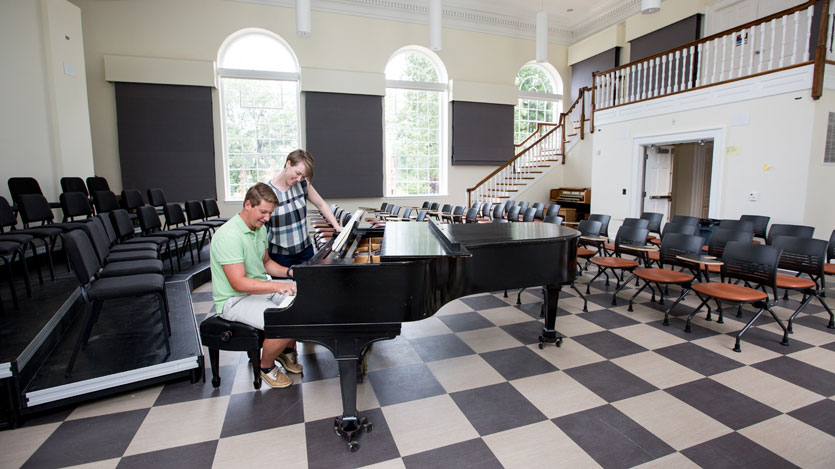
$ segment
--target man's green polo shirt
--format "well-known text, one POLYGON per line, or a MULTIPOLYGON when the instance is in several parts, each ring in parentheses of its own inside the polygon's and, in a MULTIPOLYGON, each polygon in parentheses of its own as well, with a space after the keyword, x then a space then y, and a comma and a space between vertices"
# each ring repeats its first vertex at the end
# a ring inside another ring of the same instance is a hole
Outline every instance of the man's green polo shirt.
POLYGON ((268 233, 264 226, 253 230, 249 229, 239 213, 217 229, 212 238, 210 252, 210 263, 213 287, 213 299, 218 314, 222 313, 225 302, 232 296, 244 296, 244 293, 236 292, 230 284, 221 266, 230 264, 243 263, 247 277, 259 280, 266 280, 267 273, 263 261, 267 246, 268 233))

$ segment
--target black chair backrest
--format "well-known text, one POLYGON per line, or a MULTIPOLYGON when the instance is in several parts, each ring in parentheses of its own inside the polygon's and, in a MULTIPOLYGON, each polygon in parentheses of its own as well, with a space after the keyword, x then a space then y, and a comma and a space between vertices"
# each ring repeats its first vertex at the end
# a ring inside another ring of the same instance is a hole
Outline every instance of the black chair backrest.
POLYGON ((502 219, 504 215, 504 205, 502 204, 497 204, 493 209, 492 217, 490 217, 494 220, 498 219, 502 219))
POLYGON ((600 214, 591 214, 589 217, 590 220, 596 220, 601 222, 601 229, 599 234, 602 236, 608 237, 608 228, 611 217, 610 215, 600 214))
POLYGON ((743 215, 740 217, 740 221, 749 221, 752 223, 754 236, 764 239, 766 238, 768 223, 769 225, 770 218, 769 216, 757 215, 743 215))
POLYGON ((426 221, 428 211, 425 209, 421 209, 420 211, 419 209, 416 219, 416 221, 421 222, 426 221))
POLYGON ((148 200, 149 204, 154 207, 163 207, 167 204, 165 196, 163 190, 159 188, 151 188, 147 190, 148 200))
POLYGON ((161 228, 161 223, 156 211, 153 207, 146 205, 137 209, 137 213, 141 229, 144 234, 146 234, 161 228))
POLYGON ((88 189, 85 184, 83 179, 79 177, 62 177, 60 180, 60 184, 63 192, 80 192, 89 198, 89 193, 88 189))
POLYGON ((521 208, 519 205, 514 205, 516 206, 511 207, 509 211, 507 216, 507 220, 511 222, 517 222, 519 217, 519 215, 521 208))
MULTIPOLYGON (((104 265, 109 252, 109 242, 103 225, 100 218, 95 218, 92 222, 84 224, 80 229, 86 233, 90 240, 100 265, 104 265)), ((76 232, 80 230, 72 230, 76 232)))
POLYGON ((349 211, 344 211, 343 215, 341 220, 337 220, 339 221, 341 226, 345 226, 351 218, 353 214, 349 211))
POLYGON ((450 204, 444 204, 441 209, 441 213, 446 214, 450 214, 452 209, 452 205, 450 204))
POLYGON ((196 200, 190 200, 185 202, 185 211, 187 219, 189 223, 197 222, 205 220, 205 214, 203 210, 202 206, 200 202, 196 200))
POLYGON ((517 204, 520 208, 520 213, 524 213, 525 211, 529 206, 529 202, 525 201, 521 201, 517 204))
POLYGON ((465 223, 477 223, 477 218, 479 210, 479 207, 472 207, 468 209, 465 215, 465 223))
POLYGON ((424 201, 421 207, 421 209, 429 209, 430 205, 431 207, 431 202, 429 201, 424 201))
POLYGON ((663 237, 660 247, 660 260, 662 265, 673 265, 691 267, 693 265, 679 259, 678 256, 697 257, 701 254, 701 250, 704 239, 694 234, 670 232, 663 237))
POLYGON ((778 264, 779 268, 793 271, 809 275, 819 286, 819 280, 824 274, 824 265, 826 261, 828 242, 824 240, 791 236, 775 236, 771 245, 783 250, 778 264))
POLYGON ((683 223, 675 223, 671 222, 665 224, 662 233, 662 241, 666 235, 674 233, 690 235, 696 235, 698 230, 698 225, 689 224, 683 223))
POLYGON ((119 205, 118 200, 113 192, 108 190, 104 190, 102 191, 97 191, 93 193, 93 200, 97 213, 106 213, 120 208, 119 205))
POLYGON ((547 223, 551 223, 555 224, 560 225, 563 223, 564 218, 558 215, 549 215, 544 217, 543 222, 547 223))
POLYGON ((772 244, 772 240, 777 236, 792 236, 808 238, 812 238, 814 233, 815 228, 811 226, 786 224, 772 224, 771 228, 768 233, 768 237, 766 239, 766 244, 772 244))
POLYGON ((598 237, 600 232, 601 226, 602 225, 600 221, 587 219, 588 220, 582 220, 579 222, 578 229, 582 236, 591 237, 598 237))
POLYGON ((767 288, 771 288, 776 299, 776 277, 778 265, 782 250, 773 246, 755 244, 748 242, 731 241, 726 244, 722 259, 721 275, 723 279, 734 278, 767 288))
POLYGON ((544 214, 544 216, 558 215, 561 207, 559 204, 550 204, 544 214))
POLYGON ((173 203, 167 203, 164 207, 164 216, 166 221, 166 225, 170 227, 175 227, 178 225, 186 223, 186 219, 182 208, 179 204, 173 203))
POLYGON ((503 210, 503 214, 505 214, 509 212, 511 208, 515 205, 515 201, 510 199, 505 202, 503 210))
POLYGON ((67 233, 64 239, 67 245, 68 254, 76 276, 81 285, 86 285, 90 283, 94 276, 98 273, 101 268, 101 264, 98 260, 89 237, 83 230, 74 230, 67 233))
POLYGON ((80 216, 88 219, 93 213, 88 196, 81 192, 62 192, 59 196, 59 201, 61 205, 64 216, 64 220, 71 220, 75 217, 80 216))
POLYGON ((89 194, 93 195, 98 191, 107 191, 111 190, 107 181, 105 178, 96 176, 86 178, 86 182, 89 194))
POLYGON ((646 219, 642 218, 625 218, 623 222, 622 226, 630 227, 634 227, 645 228, 649 231, 649 225, 650 221, 646 219))
POLYGON ((660 233, 661 225, 662 220, 663 222, 663 214, 654 212, 643 212, 640 218, 648 221, 648 225, 647 227, 650 232, 660 233))
POLYGON ((112 223, 108 212, 103 214, 98 214, 94 217, 100 221, 104 228, 107 238, 109 242, 109 245, 113 245, 117 240, 117 235, 114 227, 112 223))
POLYGON ((671 222, 679 224, 686 224, 699 225, 700 218, 696 217, 690 216, 675 215, 671 222))
POLYGON ((213 198, 202 199, 202 204, 204 211, 205 216, 208 218, 215 217, 219 217, 220 215, 219 206, 218 208, 217 201, 213 198))
POLYGON ((719 221, 719 228, 729 229, 733 230, 750 232, 753 233, 753 222, 740 220, 724 219, 719 221))
POLYGON ((452 211, 451 215, 455 218, 460 218, 464 213, 464 207, 462 206, 455 206, 452 211))
POLYGON ((12 199, 14 204, 19 204, 20 196, 26 194, 43 194, 40 186, 36 179, 29 177, 12 177, 8 179, 8 185, 12 199))
POLYGON ((481 206, 481 202, 475 200, 470 208, 476 208, 476 211, 477 213, 481 206))
POLYGON ((535 210, 534 214, 534 218, 540 220, 544 219, 545 213, 545 204, 538 202, 532 205, 532 206, 535 210))
POLYGON ((17 222, 17 218, 8 201, 5 197, 0 196, 0 233, 6 228, 12 228, 16 226, 17 222))
POLYGON ((396 205, 392 205, 391 207, 390 205, 391 211, 390 215, 394 217, 399 217, 400 211, 403 208, 400 206, 396 205))
POLYGON ((390 204, 383 202, 381 205, 380 210, 381 212, 385 212, 388 213, 389 211, 390 204))
POLYGON ((411 207, 405 207, 401 218, 406 219, 412 218, 411 217, 411 215, 414 209, 411 207))
POLYGON ((438 211, 439 203, 437 202, 433 202, 430 206, 430 211, 436 212, 438 211))
POLYGON ((110 212, 110 220, 114 229, 117 240, 123 240, 133 237, 134 233, 133 224, 127 211, 123 209, 120 209, 110 212))
POLYGON ((21 218, 25 226, 33 222, 51 223, 54 219, 54 215, 45 197, 41 194, 26 193, 28 194, 20 194, 18 199, 21 218))
POLYGON ((753 239, 753 233, 749 231, 729 229, 720 227, 713 230, 708 246, 708 254, 718 258, 722 257, 726 244, 733 241, 752 243, 753 239))
POLYGON ((524 212, 522 216, 522 221, 525 222, 533 222, 537 209, 533 207, 527 207, 524 212))
POLYGON ((145 205, 144 201, 141 194, 138 190, 132 189, 122 190, 122 201, 125 208, 129 211, 133 210, 144 205, 145 205))
POLYGON ((621 247, 625 246, 638 247, 646 246, 647 237, 649 233, 646 227, 622 225, 617 232, 615 240, 615 251, 619 256, 621 253, 621 247))
POLYGON ((830 260, 835 259, 835 230, 833 230, 829 240, 829 244, 827 252, 827 261, 832 261, 830 260))
POLYGON ((480 211, 483 218, 490 218, 491 214, 491 212, 493 209, 493 204, 489 202, 485 202, 482 206, 480 211))

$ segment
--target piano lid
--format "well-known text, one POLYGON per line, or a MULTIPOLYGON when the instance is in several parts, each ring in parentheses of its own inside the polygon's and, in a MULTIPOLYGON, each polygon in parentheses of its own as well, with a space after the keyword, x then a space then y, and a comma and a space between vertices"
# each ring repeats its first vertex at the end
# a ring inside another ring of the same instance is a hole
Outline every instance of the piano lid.
POLYGON ((444 257, 469 257, 470 253, 456 241, 452 235, 440 229, 438 224, 433 220, 427 222, 390 222, 386 224, 381 249, 381 261, 411 260, 444 257))
POLYGON ((532 242, 540 242, 547 239, 553 239, 579 237, 579 232, 571 228, 550 223, 531 222, 505 223, 463 224, 454 224, 440 225, 440 230, 448 233, 453 238, 467 247, 472 247, 493 244, 508 244, 532 242))

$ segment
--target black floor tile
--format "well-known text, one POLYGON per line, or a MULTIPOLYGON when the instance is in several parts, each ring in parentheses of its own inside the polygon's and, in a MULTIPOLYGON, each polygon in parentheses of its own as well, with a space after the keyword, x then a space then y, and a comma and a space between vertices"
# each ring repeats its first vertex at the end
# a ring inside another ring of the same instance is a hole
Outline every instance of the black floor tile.
POLYGON ((790 412, 789 415, 835 437, 835 402, 830 399, 825 399, 815 403, 790 412))
POLYGON ((574 340, 598 354, 608 359, 612 359, 646 351, 647 349, 610 331, 607 330, 574 337, 574 340))
POLYGON ((750 426, 781 414, 780 412, 733 389, 707 378, 665 389, 665 391, 691 406, 701 411, 714 419, 735 430, 750 426))
POLYGON ((195 467, 211 467, 215 454, 218 441, 214 440, 205 442, 146 453, 123 457, 116 468, 125 469, 143 469, 151 467, 158 468, 195 467))
POLYGON ((557 426, 604 468, 613 469, 632 467, 675 452, 671 447, 625 415, 610 405, 599 407, 553 419, 557 426))
MULTIPOLYGON (((482 295, 480 296, 476 296, 461 298, 461 301, 469 307, 476 311, 478 311, 508 306, 508 304, 500 299, 495 297, 492 295, 482 295)), ((508 292, 508 296, 510 296, 512 292, 508 292)))
POLYGON ((302 394, 302 386, 296 385, 281 389, 270 389, 264 382, 261 386, 266 388, 259 392, 252 392, 237 394, 230 396, 226 414, 221 432, 221 437, 226 437, 270 429, 304 422, 304 418, 302 394))
MULTIPOLYGON (((584 294, 588 302, 596 304, 605 308, 614 307, 611 303, 615 283, 613 280, 611 283, 611 291, 602 293, 596 293, 592 292, 591 294, 585 295, 585 290, 582 286, 578 286, 584 294)), ((619 305, 625 304, 622 300, 619 305)), ((592 285, 594 288, 595 284, 592 285)), ((623 292, 620 294, 624 294, 623 292)))
POLYGON ((483 353, 479 355, 506 379, 511 380, 557 371, 557 367, 541 357, 527 347, 515 347, 483 353))
POLYGON ((468 312, 464 313, 439 316, 439 319, 451 330, 456 333, 460 332, 493 327, 494 324, 482 316, 475 312, 468 312))
POLYGON ((444 389, 425 364, 416 364, 369 372, 367 377, 373 387, 375 394, 380 405, 384 406, 445 394, 444 389))
POLYGON ((623 315, 607 309, 602 309, 600 310, 592 311, 585 313, 579 313, 575 315, 580 317, 597 325, 605 329, 612 329, 637 324, 638 322, 623 315))
POLYGON ((833 332, 833 330, 828 328, 829 320, 829 316, 827 315, 823 317, 808 315, 801 313, 793 323, 811 328, 824 331, 833 332))
POLYGON ((206 367, 204 371, 206 374, 206 383, 201 381, 193 384, 187 379, 180 380, 166 384, 163 388, 154 404, 155 406, 171 404, 196 400, 211 397, 229 395, 233 386, 237 371, 239 365, 225 365, 219 367, 219 373, 221 380, 219 388, 214 388, 211 383, 212 377, 208 356, 206 356, 206 367))
MULTIPOLYGON (((377 408, 362 412, 361 416, 366 417, 373 427, 371 432, 363 432, 356 440, 360 446, 359 450, 353 453, 348 451, 345 441, 334 433, 334 418, 329 418, 305 423, 305 430, 307 449, 307 466, 313 468, 354 468, 374 464, 396 458, 400 456, 381 409, 377 408)), ((280 463, 275 467, 281 467, 280 463)))
MULTIPOLYGON (((659 316, 659 320, 646 323, 657 328, 687 341, 692 341, 716 335, 721 333, 691 322, 691 333, 684 332, 686 321, 686 316, 676 317, 670 314, 668 327, 663 325, 663 316, 659 316)), ((714 321, 717 317, 714 313, 713 317, 714 321)), ((698 314, 704 314, 702 311, 698 314)))
POLYGON ((484 442, 480 439, 475 439, 408 456, 403 458, 403 463, 407 469, 439 468, 464 468, 468 467, 477 468, 499 468, 503 467, 484 442))
MULTIPOLYGON (((656 349, 655 352, 667 358, 692 370, 707 376, 724 372, 744 366, 743 364, 700 346, 690 343, 683 343, 675 345, 656 349)), ((729 337, 728 341, 734 340, 729 337)))
MULTIPOLYGON (((543 322, 540 320, 535 320, 502 326, 500 328, 525 345, 535 344, 539 342, 539 337, 543 330, 543 322)), ((557 318, 555 328, 559 331, 559 318, 557 318)))
POLYGON ((26 462, 23 467, 39 468, 44 467, 62 467, 83 464, 108 459, 121 457, 129 445, 150 409, 143 409, 63 422, 26 462))
POLYGON ((310 382, 327 379, 331 379, 338 376, 338 364, 334 358, 332 353, 325 351, 325 352, 310 354, 298 354, 298 361, 303 367, 303 382, 310 382))
POLYGON ((751 366, 822 395, 828 397, 835 395, 835 374, 817 367, 813 366, 789 357, 781 357, 759 363, 751 366))
POLYGON ((409 340, 412 346, 424 362, 428 362, 470 355, 475 353, 469 346, 454 334, 444 334, 436 336, 425 337, 409 340))
POLYGON ((515 305, 514 307, 525 313, 533 319, 536 320, 541 320, 542 314, 542 302, 534 302, 532 303, 527 303, 519 305, 515 305))
POLYGON ((707 468, 777 468, 788 468, 796 466, 758 444, 737 433, 731 433, 681 451, 681 453, 700 466, 707 468))
POLYGON ((584 386, 601 397, 609 403, 658 390, 654 386, 612 363, 607 361, 571 368, 564 372, 584 386))
POLYGON ((789 334, 789 346, 781 345, 783 334, 757 327, 752 327, 742 335, 740 347, 744 352, 746 343, 750 343, 784 355, 813 347, 812 345, 802 342, 799 338, 797 334, 789 334))
POLYGON ((482 436, 511 429, 546 420, 548 419, 509 383, 497 384, 454 393, 450 395, 475 429, 482 436))

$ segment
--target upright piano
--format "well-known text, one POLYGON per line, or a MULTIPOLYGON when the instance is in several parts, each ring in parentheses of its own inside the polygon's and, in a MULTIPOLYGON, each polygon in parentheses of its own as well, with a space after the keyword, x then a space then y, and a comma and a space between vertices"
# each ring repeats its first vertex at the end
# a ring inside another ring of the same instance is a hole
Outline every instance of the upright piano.
POLYGON ((455 299, 476 293, 537 286, 544 286, 544 327, 539 338, 540 349, 547 343, 561 344, 562 339, 554 329, 558 298, 562 286, 572 282, 576 274, 578 231, 549 223, 460 224, 439 224, 435 222, 390 222, 383 228, 358 228, 362 213, 358 211, 340 235, 330 241, 307 263, 293 267, 298 293, 290 306, 265 310, 265 336, 269 338, 289 338, 321 344, 331 351, 338 363, 344 415, 335 418, 334 429, 347 443, 351 452, 360 448, 355 438, 363 430, 370 431, 372 427, 356 410, 356 386, 363 354, 373 342, 395 338, 400 332, 402 322, 416 321, 430 317, 445 304, 455 299))

